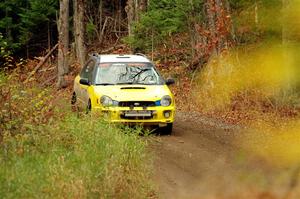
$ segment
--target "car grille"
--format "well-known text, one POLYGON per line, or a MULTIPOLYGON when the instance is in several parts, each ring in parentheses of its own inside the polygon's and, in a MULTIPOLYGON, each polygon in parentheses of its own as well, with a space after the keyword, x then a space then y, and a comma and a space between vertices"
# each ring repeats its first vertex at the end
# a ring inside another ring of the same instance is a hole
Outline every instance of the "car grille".
POLYGON ((123 119, 138 120, 142 120, 153 119, 153 111, 143 110, 144 111, 138 110, 132 110, 128 111, 123 111, 120 116, 122 120, 123 119))
POLYGON ((119 107, 154 107, 156 106, 155 102, 151 101, 122 101, 120 102, 119 103, 119 107))
POLYGON ((151 116, 146 116, 148 117, 142 116, 129 116, 121 115, 121 117, 120 115, 121 119, 136 120, 148 120, 153 119, 153 115, 151 116))

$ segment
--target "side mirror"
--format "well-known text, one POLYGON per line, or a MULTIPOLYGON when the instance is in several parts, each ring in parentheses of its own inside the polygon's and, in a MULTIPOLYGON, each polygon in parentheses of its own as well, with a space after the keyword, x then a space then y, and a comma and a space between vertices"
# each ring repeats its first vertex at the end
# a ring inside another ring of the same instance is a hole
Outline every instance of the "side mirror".
POLYGON ((167 86, 174 84, 175 82, 175 80, 170 78, 169 77, 166 81, 166 85, 169 85, 167 86))
POLYGON ((79 83, 83 85, 90 86, 90 81, 89 83, 88 79, 80 79, 79 83))

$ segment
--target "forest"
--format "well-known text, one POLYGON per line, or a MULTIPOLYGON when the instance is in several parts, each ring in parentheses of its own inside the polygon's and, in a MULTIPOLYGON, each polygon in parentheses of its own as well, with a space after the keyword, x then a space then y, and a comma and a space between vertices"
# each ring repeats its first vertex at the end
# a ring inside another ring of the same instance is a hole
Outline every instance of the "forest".
POLYGON ((0 6, 0 198, 210 198, 296 199, 300 197, 299 171, 300 137, 300 67, 300 0, 1 0, 0 6), (70 103, 73 90, 74 79, 93 53, 104 54, 131 54, 142 53, 150 59, 165 79, 172 77, 176 83, 169 88, 175 96, 176 106, 175 135, 159 137, 142 128, 113 125, 93 115, 72 110, 70 103), (203 168, 202 161, 212 165, 203 168))

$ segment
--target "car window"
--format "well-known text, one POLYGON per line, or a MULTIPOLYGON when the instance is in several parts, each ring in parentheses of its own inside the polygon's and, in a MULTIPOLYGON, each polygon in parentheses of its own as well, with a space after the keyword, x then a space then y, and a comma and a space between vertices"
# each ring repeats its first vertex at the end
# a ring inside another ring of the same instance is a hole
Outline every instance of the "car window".
POLYGON ((84 79, 89 79, 87 80, 91 81, 93 77, 93 71, 95 64, 96 63, 92 60, 90 60, 84 67, 81 72, 80 75, 81 78, 84 79))
POLYGON ((99 67, 97 67, 97 72, 95 80, 95 83, 99 85, 104 84, 138 84, 157 85, 162 84, 162 79, 155 69, 151 63, 118 63, 114 62, 112 63, 103 63, 99 64, 99 67))

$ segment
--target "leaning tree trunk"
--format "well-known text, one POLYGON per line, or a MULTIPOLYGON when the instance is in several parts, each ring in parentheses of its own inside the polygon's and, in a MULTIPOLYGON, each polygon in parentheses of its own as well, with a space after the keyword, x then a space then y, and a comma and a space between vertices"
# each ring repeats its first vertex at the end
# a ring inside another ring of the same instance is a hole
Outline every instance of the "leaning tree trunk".
POLYGON ((57 84, 58 88, 61 88, 66 86, 66 81, 65 83, 64 75, 68 73, 69 71, 68 61, 69 41, 69 21, 68 23, 69 17, 69 0, 60 0, 60 13, 58 23, 58 28, 59 38, 58 45, 59 43, 58 52, 58 79, 57 84))
POLYGON ((75 36, 74 34, 75 40, 75 46, 76 56, 82 66, 84 65, 86 58, 86 47, 85 43, 86 39, 86 23, 85 16, 86 4, 86 0, 73 0, 74 12, 74 28, 75 36))

